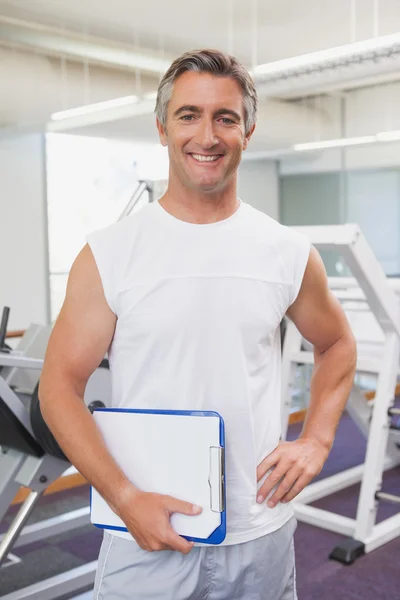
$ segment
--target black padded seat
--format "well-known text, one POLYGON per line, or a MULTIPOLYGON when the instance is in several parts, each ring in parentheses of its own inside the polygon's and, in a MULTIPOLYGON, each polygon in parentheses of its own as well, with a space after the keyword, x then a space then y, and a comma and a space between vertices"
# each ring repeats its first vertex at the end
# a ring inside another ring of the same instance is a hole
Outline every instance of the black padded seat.
POLYGON ((13 413, 0 396, 0 446, 17 450, 29 455, 40 458, 44 455, 44 450, 30 433, 13 413))

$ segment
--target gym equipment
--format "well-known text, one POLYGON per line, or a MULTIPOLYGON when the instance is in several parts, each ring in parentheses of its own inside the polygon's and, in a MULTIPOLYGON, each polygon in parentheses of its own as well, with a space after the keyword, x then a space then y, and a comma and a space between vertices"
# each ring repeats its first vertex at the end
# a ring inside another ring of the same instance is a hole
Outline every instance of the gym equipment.
MULTIPOLYGON (((71 466, 65 457, 41 416, 37 396, 38 380, 49 335, 51 329, 33 325, 28 328, 16 350, 0 351, 0 521, 4 516, 21 485, 29 488, 30 492, 6 533, 0 536, 0 568, 12 549, 38 540, 83 526, 90 522, 90 512, 88 507, 37 523, 25 526, 40 497, 51 483, 71 470, 71 466)), ((97 565, 95 561, 88 564, 1 597, 2 600, 20 600, 24 599, 49 600, 77 591, 93 583, 97 565)), ((89 408, 108 405, 111 397, 111 384, 108 362, 104 360, 88 381, 84 399, 89 408)), ((2 322, 5 330, 9 311, 4 311, 2 322)))
POLYGON ((127 205, 121 214, 118 220, 119 221, 130 214, 133 210, 145 192, 147 192, 150 203, 154 201, 154 194, 155 192, 154 187, 155 183, 147 180, 139 180, 138 184, 129 201, 127 205))
MULTIPOLYGON (((293 502, 293 507, 298 520, 351 537, 334 549, 329 557, 348 564, 364 553, 371 551, 400 535, 400 514, 376 524, 376 515, 379 501, 394 499, 380 491, 383 472, 400 464, 400 454, 395 432, 389 428, 391 416, 400 412, 393 408, 395 387, 399 369, 400 345, 399 299, 393 288, 398 288, 399 283, 387 279, 381 267, 357 225, 340 225, 294 228, 306 234, 317 249, 332 249, 340 253, 355 277, 349 282, 355 286, 350 293, 343 293, 343 279, 338 282, 338 289, 342 289, 342 293, 338 294, 348 315, 356 308, 353 303, 362 302, 361 311, 369 310, 370 325, 380 324, 380 336, 372 326, 370 333, 372 340, 362 339, 359 345, 359 354, 357 362, 357 373, 372 375, 377 378, 375 400, 369 403, 358 387, 354 385, 347 404, 347 411, 368 440, 365 463, 309 485, 293 502), (308 505, 312 502, 361 481, 361 485, 356 518, 352 519, 308 505)), ((288 321, 283 348, 282 381, 282 436, 285 440, 291 400, 291 392, 296 364, 313 364, 313 353, 308 349, 302 350, 303 338, 293 323, 288 321)), ((332 278, 329 283, 334 287, 336 278, 332 278)), ((400 497, 394 501, 400 504, 400 497)))
MULTIPOLYGON (((37 524, 25 526, 40 497, 53 481, 72 469, 63 452, 42 418, 38 397, 38 381, 49 336, 51 329, 33 325, 28 328, 16 350, 12 351, 4 342, 10 309, 5 308, 0 326, 0 522, 21 485, 31 489, 29 496, 23 504, 6 534, 0 536, 0 567, 13 547, 18 547, 60 533, 84 526, 90 522, 90 508, 86 507, 37 524)), ((4 596, 0 600, 53 600, 93 584, 98 561, 93 562, 4 596)), ((107 406, 111 397, 111 382, 108 361, 104 359, 87 383, 84 400, 91 412, 97 407, 107 406)), ((151 203, 165 190, 166 182, 142 180, 138 184, 119 220, 129 215, 146 192, 151 203)))
POLYGON ((11 350, 11 349, 5 342, 7 327, 8 320, 9 318, 10 308, 8 307, 4 307, 3 312, 2 318, 0 326, 0 352, 7 352, 11 350))

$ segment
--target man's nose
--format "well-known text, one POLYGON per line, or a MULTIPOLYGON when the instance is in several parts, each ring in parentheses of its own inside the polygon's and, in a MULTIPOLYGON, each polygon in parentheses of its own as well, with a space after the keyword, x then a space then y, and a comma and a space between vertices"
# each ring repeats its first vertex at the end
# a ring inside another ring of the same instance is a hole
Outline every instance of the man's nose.
POLYGON ((220 142, 216 134, 214 129, 215 125, 212 120, 203 119, 200 126, 200 129, 197 136, 199 145, 201 145, 203 149, 210 149, 216 146, 220 142))

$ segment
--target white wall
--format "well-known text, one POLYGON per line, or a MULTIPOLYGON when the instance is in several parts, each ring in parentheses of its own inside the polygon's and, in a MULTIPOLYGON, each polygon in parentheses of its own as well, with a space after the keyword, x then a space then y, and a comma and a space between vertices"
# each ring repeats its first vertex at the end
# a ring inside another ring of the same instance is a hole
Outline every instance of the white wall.
POLYGON ((285 159, 280 162, 280 175, 288 175, 306 173, 336 172, 341 170, 343 163, 346 170, 400 167, 400 142, 394 142, 385 144, 373 144, 366 146, 349 148, 342 150, 336 149, 332 149, 310 153, 306 152, 285 159))
MULTIPOLYGON (((3 126, 24 125, 37 127, 48 121, 51 113, 87 104, 134 94, 137 90, 135 73, 91 65, 88 75, 80 62, 63 61, 32 52, 26 52, 13 48, 0 47, 0 81, 8 83, 3 85, 0 100, 0 121, 3 126)), ((157 87, 157 79, 143 76, 140 81, 143 92, 151 91, 157 87)))
POLYGON ((383 170, 381 171, 358 171, 350 173, 347 182, 347 215, 346 219, 347 223, 357 222, 378 259, 387 274, 396 275, 400 274, 400 238, 399 234, 400 222, 400 172, 383 170))
POLYGON ((279 186, 277 162, 265 160, 246 160, 242 162, 239 170, 238 191, 238 196, 244 201, 250 204, 259 210, 278 220, 279 216, 279 186))
MULTIPOLYGON (((400 112, 397 108, 400 104, 400 82, 357 90, 346 95, 345 108, 345 117, 341 129, 340 104, 340 98, 334 97, 319 98, 317 104, 320 113, 324 115, 323 122, 310 127, 309 141, 316 141, 322 139, 333 139, 343 137, 354 137, 377 134, 383 131, 400 130, 400 112), (326 128, 326 123, 330 123, 329 129, 326 128)), ((359 147, 355 146, 343 150, 331 149, 310 153, 306 152, 286 157, 280 163, 281 174, 310 173, 339 171, 343 160, 346 169, 371 169, 400 166, 400 141, 384 144, 372 144, 359 147)))
POLYGON ((43 324, 47 323, 49 311, 48 305, 47 246, 45 162, 44 136, 37 134, 0 138, 0 238, 1 242, 0 263, 0 310, 7 304, 11 309, 9 329, 25 328, 32 322, 43 324))

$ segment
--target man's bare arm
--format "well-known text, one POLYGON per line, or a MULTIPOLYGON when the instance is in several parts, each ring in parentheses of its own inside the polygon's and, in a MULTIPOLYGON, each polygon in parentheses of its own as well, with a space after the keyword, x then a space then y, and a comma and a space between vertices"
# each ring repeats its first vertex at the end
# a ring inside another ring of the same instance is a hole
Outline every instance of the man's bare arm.
POLYGON ((333 443, 336 429, 345 406, 353 383, 356 366, 356 343, 348 321, 339 302, 329 289, 323 263, 318 253, 314 249, 311 254, 310 265, 314 274, 312 278, 308 275, 297 300, 288 311, 288 315, 295 324, 303 337, 314 345, 314 367, 311 382, 309 407, 301 436, 302 438, 313 437, 330 449, 333 443))
POLYGON ((128 482, 109 455, 99 432, 88 409, 83 402, 84 392, 88 379, 103 359, 113 337, 116 322, 116 318, 107 304, 103 294, 100 278, 90 248, 86 246, 75 261, 70 273, 65 301, 50 338, 40 381, 39 395, 41 410, 44 418, 69 460, 89 481, 93 482, 110 504, 115 507, 128 482))
POLYGON ((289 502, 320 472, 332 446, 339 421, 346 404, 353 383, 356 366, 356 344, 350 327, 339 302, 329 289, 325 270, 318 252, 312 248, 300 292, 287 314, 297 327, 303 336, 314 345, 314 367, 311 383, 309 407, 301 435, 295 442, 282 442, 259 466, 257 471, 258 481, 272 468, 274 469, 266 479, 259 492, 259 502, 263 501, 279 481, 282 481, 268 502, 271 507, 280 502, 289 502))
POLYGON ((193 546, 175 533, 170 525, 169 516, 173 511, 191 515, 198 514, 199 510, 194 509, 192 504, 166 496, 141 492, 126 478, 109 453, 92 416, 83 401, 85 388, 89 377, 101 362, 112 340, 116 324, 116 317, 106 302, 100 277, 90 248, 85 246, 71 269, 65 301, 50 338, 40 382, 39 395, 43 417, 69 460, 99 492, 125 523, 142 548, 149 550, 174 549, 187 554, 193 546))

